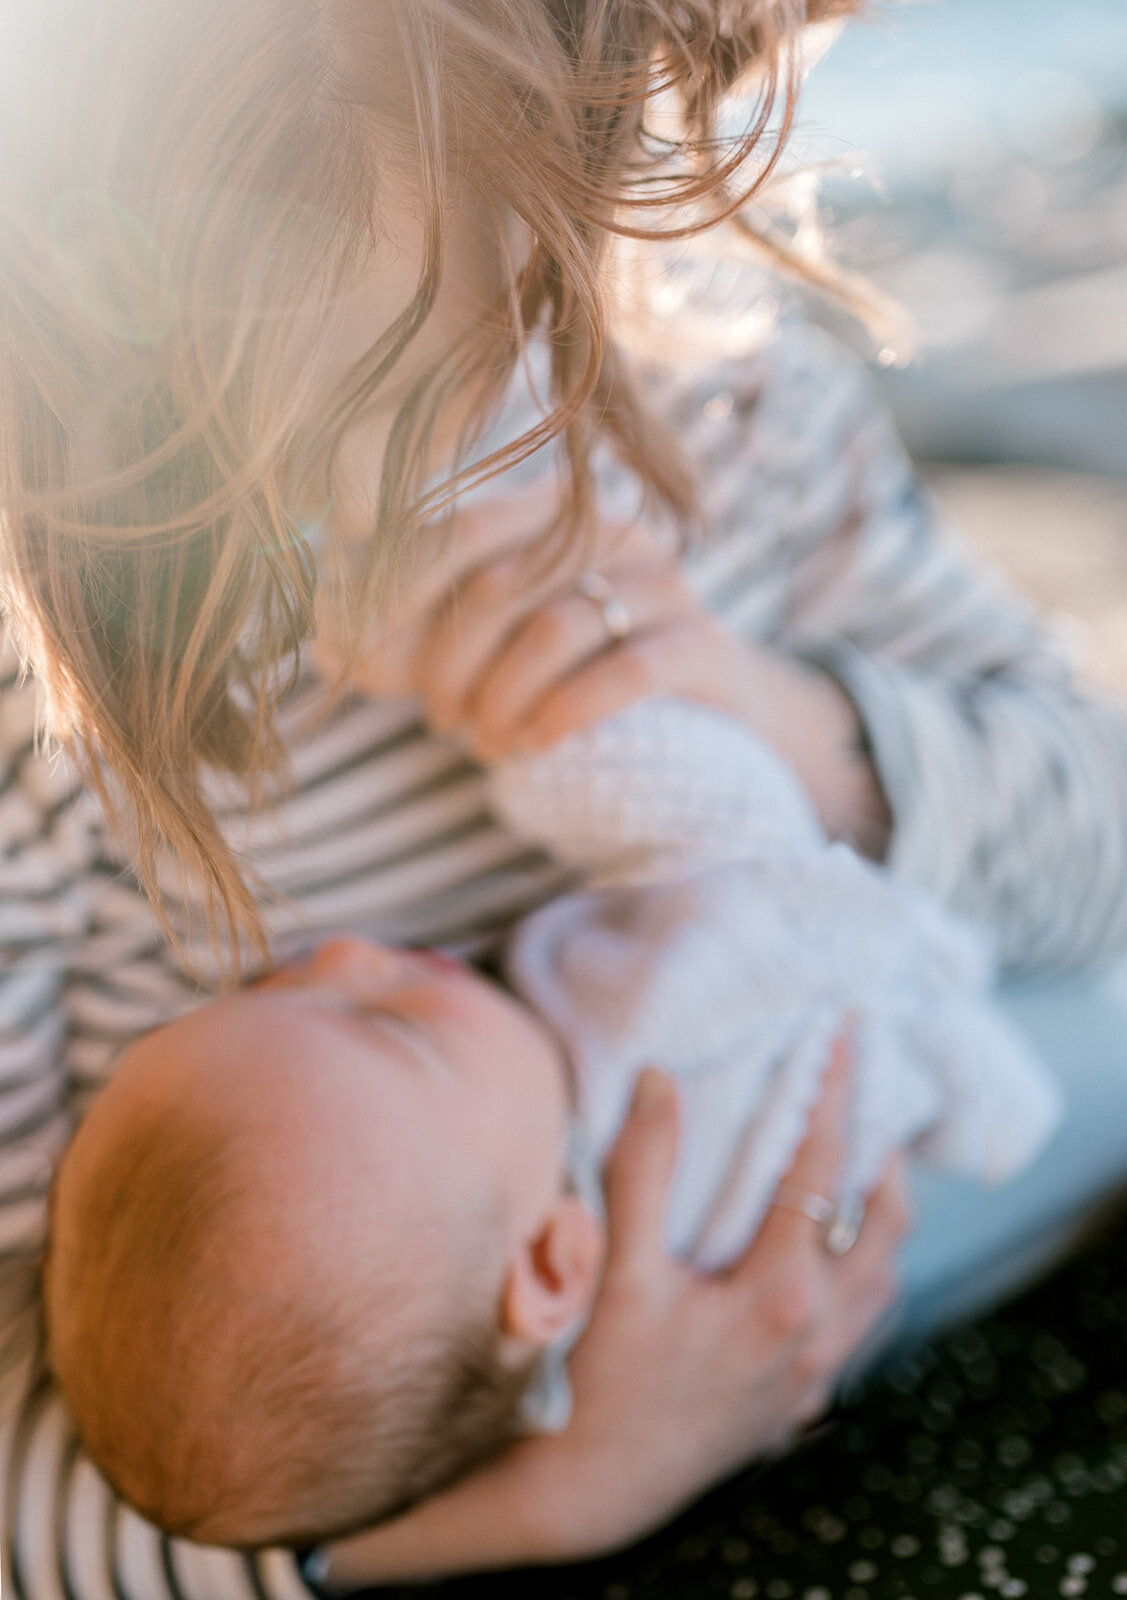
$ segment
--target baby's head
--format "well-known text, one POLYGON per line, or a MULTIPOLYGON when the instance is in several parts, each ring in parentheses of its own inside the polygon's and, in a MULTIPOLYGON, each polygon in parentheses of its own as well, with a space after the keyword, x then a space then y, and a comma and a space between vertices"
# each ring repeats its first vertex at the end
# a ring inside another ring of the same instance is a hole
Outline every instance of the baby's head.
POLYGON ((126 1498, 168 1531, 228 1545, 315 1541, 377 1520, 436 1488, 505 1438, 537 1353, 583 1314, 593 1291, 603 1250, 600 1225, 567 1188, 564 1163, 566 1095, 557 1048, 533 1016, 502 992, 447 957, 334 940, 308 960, 147 1036, 134 1046, 78 1131, 55 1185, 45 1287, 51 1360, 90 1454, 126 1498))

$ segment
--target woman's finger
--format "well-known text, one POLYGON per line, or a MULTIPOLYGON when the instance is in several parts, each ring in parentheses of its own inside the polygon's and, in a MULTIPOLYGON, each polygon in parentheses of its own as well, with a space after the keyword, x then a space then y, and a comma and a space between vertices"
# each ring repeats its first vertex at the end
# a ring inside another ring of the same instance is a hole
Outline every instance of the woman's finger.
POLYGON ((880 1181, 870 1194, 866 1202, 865 1217, 857 1243, 844 1261, 859 1254, 863 1262, 869 1250, 881 1255, 900 1243, 910 1229, 912 1214, 908 1191, 907 1160, 903 1153, 898 1153, 888 1163, 880 1181))
MULTIPOLYGON (((360 691, 381 694, 426 696, 425 676, 430 659, 430 639, 438 620, 447 617, 451 598, 474 574, 487 572, 495 565, 510 568, 503 584, 504 615, 512 610, 514 596, 528 589, 535 576, 535 552, 559 509, 559 488, 551 478, 420 525, 404 558, 395 592, 385 597, 383 623, 378 635, 369 640, 354 670, 353 681, 360 691)), ((447 620, 456 634, 465 620, 474 615, 473 607, 463 606, 447 620)), ((483 615, 496 619, 498 607, 488 599, 483 615)))
POLYGON ((512 730, 512 749, 524 753, 549 747, 571 733, 605 719, 654 694, 680 694, 727 710, 730 691, 738 685, 739 663, 731 650, 731 670, 717 671, 712 619, 689 608, 650 628, 633 631, 615 650, 604 652, 581 664, 573 674, 550 688, 512 730))
POLYGON ((852 1047, 848 1031, 842 1031, 833 1041, 823 1076, 818 1100, 811 1114, 807 1130, 784 1181, 794 1186, 811 1189, 815 1192, 834 1194, 845 1155, 850 1112, 852 1065, 852 1047))
MULTIPOLYGON (((443 731, 465 722, 478 685, 510 637, 533 612, 574 595, 582 574, 558 563, 536 563, 535 543, 499 545, 497 555, 463 571, 432 612, 422 638, 417 662, 419 691, 425 699, 432 725, 443 731)), ((606 520, 598 525, 586 560, 616 583, 618 570, 661 566, 680 583, 676 566, 667 553, 658 553, 653 536, 644 527, 606 520)))
POLYGON ((473 572, 443 602, 420 637, 415 664, 416 681, 432 727, 441 732, 453 730, 466 720, 466 706, 479 679, 527 614, 553 590, 529 585, 521 557, 501 558, 473 572))
MULTIPOLYGON (((535 725, 555 697, 566 694, 577 676, 597 667, 613 677, 620 643, 609 627, 602 600, 575 588, 528 614, 489 663, 464 702, 464 713, 483 752, 495 757, 505 753, 519 731, 535 725)), ((609 578, 613 601, 623 609, 633 635, 664 629, 696 603, 678 572, 665 562, 655 565, 614 569, 609 578)), ((572 698, 577 707, 585 698, 582 688, 572 698)))
POLYGON ((868 1198, 862 1230, 854 1247, 845 1255, 827 1262, 829 1313, 822 1333, 821 1352, 815 1352, 815 1364, 821 1361, 827 1375, 836 1373, 857 1351, 884 1317, 897 1294, 896 1251, 908 1228, 911 1215, 907 1200, 906 1161, 899 1155, 890 1162, 883 1177, 868 1198))
POLYGON ((416 530, 412 543, 408 604, 411 615, 417 620, 430 613, 473 572, 520 551, 527 555, 541 544, 559 513, 562 492, 558 477, 549 473, 527 485, 511 488, 438 517, 416 530))
MULTIPOLYGON (((835 1039, 823 1078, 819 1099, 811 1115, 806 1134, 780 1186, 833 1202, 846 1153, 846 1140, 850 1117, 851 1073, 851 1047, 847 1031, 835 1039)), ((754 1242, 734 1270, 756 1277, 762 1259, 777 1253, 780 1259, 809 1258, 812 1251, 829 1263, 832 1259, 825 1250, 822 1224, 787 1204, 772 1204, 754 1242)))
POLYGON ((672 1079, 656 1069, 647 1067, 638 1077, 630 1110, 611 1155, 606 1174, 608 1226, 608 1271, 648 1274, 660 1269, 665 1260, 664 1224, 666 1203, 677 1157, 679 1134, 678 1096, 672 1079))
POLYGON ((840 1299, 846 1300, 857 1284, 868 1288, 879 1284, 890 1290, 894 1277, 895 1252, 910 1228, 911 1210, 908 1199, 906 1159, 899 1154, 890 1161, 881 1180, 866 1199, 864 1217, 859 1235, 851 1250, 834 1261, 840 1299))

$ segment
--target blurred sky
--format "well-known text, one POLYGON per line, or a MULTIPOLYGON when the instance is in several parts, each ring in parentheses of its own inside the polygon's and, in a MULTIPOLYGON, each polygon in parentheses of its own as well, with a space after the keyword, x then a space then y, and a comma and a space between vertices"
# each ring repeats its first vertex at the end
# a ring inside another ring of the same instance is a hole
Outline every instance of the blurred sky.
POLYGON ((879 6, 872 21, 852 25, 810 76, 804 104, 801 156, 840 168, 825 186, 825 207, 838 254, 896 294, 918 323, 918 356, 911 369, 886 376, 903 427, 917 453, 939 459, 1039 461, 1127 478, 1127 0, 908 0, 879 6))

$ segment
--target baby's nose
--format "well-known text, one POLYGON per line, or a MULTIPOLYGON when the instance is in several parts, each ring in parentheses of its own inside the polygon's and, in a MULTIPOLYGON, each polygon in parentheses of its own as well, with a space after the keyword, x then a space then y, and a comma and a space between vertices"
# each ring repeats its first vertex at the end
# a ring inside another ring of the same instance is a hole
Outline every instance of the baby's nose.
POLYGON ((366 987, 385 980, 392 974, 396 964, 396 951, 353 937, 336 937, 319 946, 310 956, 306 970, 314 979, 330 982, 343 988, 366 987))

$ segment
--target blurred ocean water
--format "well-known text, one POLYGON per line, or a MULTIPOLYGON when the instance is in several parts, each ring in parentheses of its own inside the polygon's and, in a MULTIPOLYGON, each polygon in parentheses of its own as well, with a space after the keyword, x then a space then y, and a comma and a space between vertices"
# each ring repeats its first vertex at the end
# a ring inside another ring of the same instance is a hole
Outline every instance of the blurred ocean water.
POLYGON ((909 0, 905 5, 883 5, 867 23, 850 27, 813 72, 807 88, 804 121, 829 156, 873 155, 891 183, 909 182, 963 163, 1009 154, 1059 161, 1087 153, 1107 122, 1127 113, 1127 0, 909 0))
POLYGON ((917 358, 907 370, 885 376, 903 428, 916 452, 936 459, 1041 462, 1127 478, 1127 0, 911 0, 881 7, 870 22, 852 25, 814 69, 806 89, 798 156, 828 168, 822 205, 838 254, 896 295, 918 325, 917 358))

